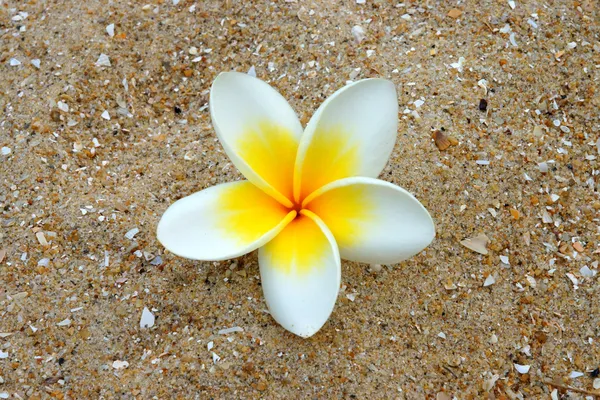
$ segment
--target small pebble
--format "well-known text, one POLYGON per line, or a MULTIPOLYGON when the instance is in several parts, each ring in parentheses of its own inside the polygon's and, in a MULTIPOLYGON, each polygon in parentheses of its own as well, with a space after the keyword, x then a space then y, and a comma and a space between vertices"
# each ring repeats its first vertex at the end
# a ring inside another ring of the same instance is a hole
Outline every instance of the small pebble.
POLYGON ((479 110, 483 112, 487 111, 488 104, 487 100, 484 99, 480 99, 479 106, 479 110))

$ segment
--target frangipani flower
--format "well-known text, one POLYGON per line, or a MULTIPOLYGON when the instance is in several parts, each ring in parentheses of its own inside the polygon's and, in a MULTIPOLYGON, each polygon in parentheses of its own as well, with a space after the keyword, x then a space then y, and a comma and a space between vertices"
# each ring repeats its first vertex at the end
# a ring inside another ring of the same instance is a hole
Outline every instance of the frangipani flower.
POLYGON ((384 167, 392 151, 397 134, 398 106, 395 87, 389 80, 369 79, 350 84, 337 91, 321 105, 304 129, 290 106, 282 96, 265 82, 245 74, 229 72, 220 74, 213 83, 210 96, 210 108, 213 125, 227 155, 247 180, 225 183, 195 193, 177 201, 169 207, 158 224, 157 235, 160 242, 174 254, 194 260, 223 260, 237 257, 257 249, 263 292, 272 317, 286 329, 302 337, 309 337, 318 331, 328 319, 336 302, 341 280, 341 258, 361 262, 383 264, 395 263, 413 256, 427 246, 435 235, 434 225, 426 209, 404 189, 376 178, 384 167))

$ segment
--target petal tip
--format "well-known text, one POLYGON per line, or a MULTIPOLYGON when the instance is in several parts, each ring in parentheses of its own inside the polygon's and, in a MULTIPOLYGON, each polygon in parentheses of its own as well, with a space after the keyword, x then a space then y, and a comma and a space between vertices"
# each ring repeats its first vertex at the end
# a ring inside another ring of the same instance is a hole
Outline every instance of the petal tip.
POLYGON ((328 319, 318 326, 312 325, 305 325, 301 326, 293 324, 287 326, 282 324, 282 327, 291 333, 304 339, 307 339, 313 336, 320 331, 323 326, 324 326, 328 319))

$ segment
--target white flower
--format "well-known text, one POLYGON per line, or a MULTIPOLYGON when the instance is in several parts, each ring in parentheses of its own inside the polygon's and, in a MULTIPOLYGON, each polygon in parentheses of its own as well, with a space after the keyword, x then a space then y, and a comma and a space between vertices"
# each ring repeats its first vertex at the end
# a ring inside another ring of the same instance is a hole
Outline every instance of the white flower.
POLYGON ((179 256, 199 260, 222 260, 237 257, 257 249, 264 295, 273 318, 286 329, 302 337, 309 337, 321 328, 333 311, 340 285, 340 258, 374 264, 396 263, 417 254, 431 242, 435 235, 434 224, 426 209, 406 190, 376 178, 385 166, 395 143, 398 120, 398 103, 394 85, 388 80, 369 79, 350 84, 339 90, 322 104, 304 129, 290 106, 280 94, 263 81, 245 74, 231 72, 219 74, 211 87, 210 108, 214 128, 227 154, 247 180, 221 184, 182 198, 169 207, 158 224, 157 237, 166 248, 179 256))

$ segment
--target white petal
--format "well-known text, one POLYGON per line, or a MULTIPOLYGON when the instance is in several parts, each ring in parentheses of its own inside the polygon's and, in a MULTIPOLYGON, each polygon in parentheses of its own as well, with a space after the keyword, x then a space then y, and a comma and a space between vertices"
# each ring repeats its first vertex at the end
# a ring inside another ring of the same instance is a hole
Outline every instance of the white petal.
POLYGON ((252 251, 266 243, 287 225, 296 215, 295 211, 290 212, 275 200, 247 181, 239 181, 214 186, 181 199, 170 206, 163 215, 158 225, 157 236, 160 242, 170 251, 182 257, 199 260, 220 260, 237 257, 252 251))
POLYGON ((372 178, 358 177, 338 180, 321 188, 306 199, 304 205, 321 218, 333 234, 339 247, 342 258, 355 261, 377 264, 391 264, 410 258, 428 246, 435 236, 434 224, 428 212, 415 197, 402 188, 387 182, 372 178))
POLYGON ((228 72, 219 75, 212 85, 210 97, 210 111, 215 130, 226 152, 234 164, 247 179, 287 206, 291 206, 294 164, 299 140, 302 133, 302 127, 294 111, 284 98, 274 89, 266 83, 247 74, 228 72))
POLYGON ((310 212, 305 210, 277 236, 259 250, 259 262, 264 295, 271 314, 278 323, 291 332, 302 337, 309 337, 316 333, 328 319, 333 309, 339 290, 341 275, 339 252, 332 235, 320 219, 310 212))
POLYGON ((294 173, 294 195, 297 201, 307 196, 315 190, 328 183, 338 179, 355 176, 377 177, 387 162, 396 140, 398 121, 398 103, 395 87, 392 82, 381 79, 366 79, 348 85, 336 92, 321 105, 308 124, 300 142, 294 173))

